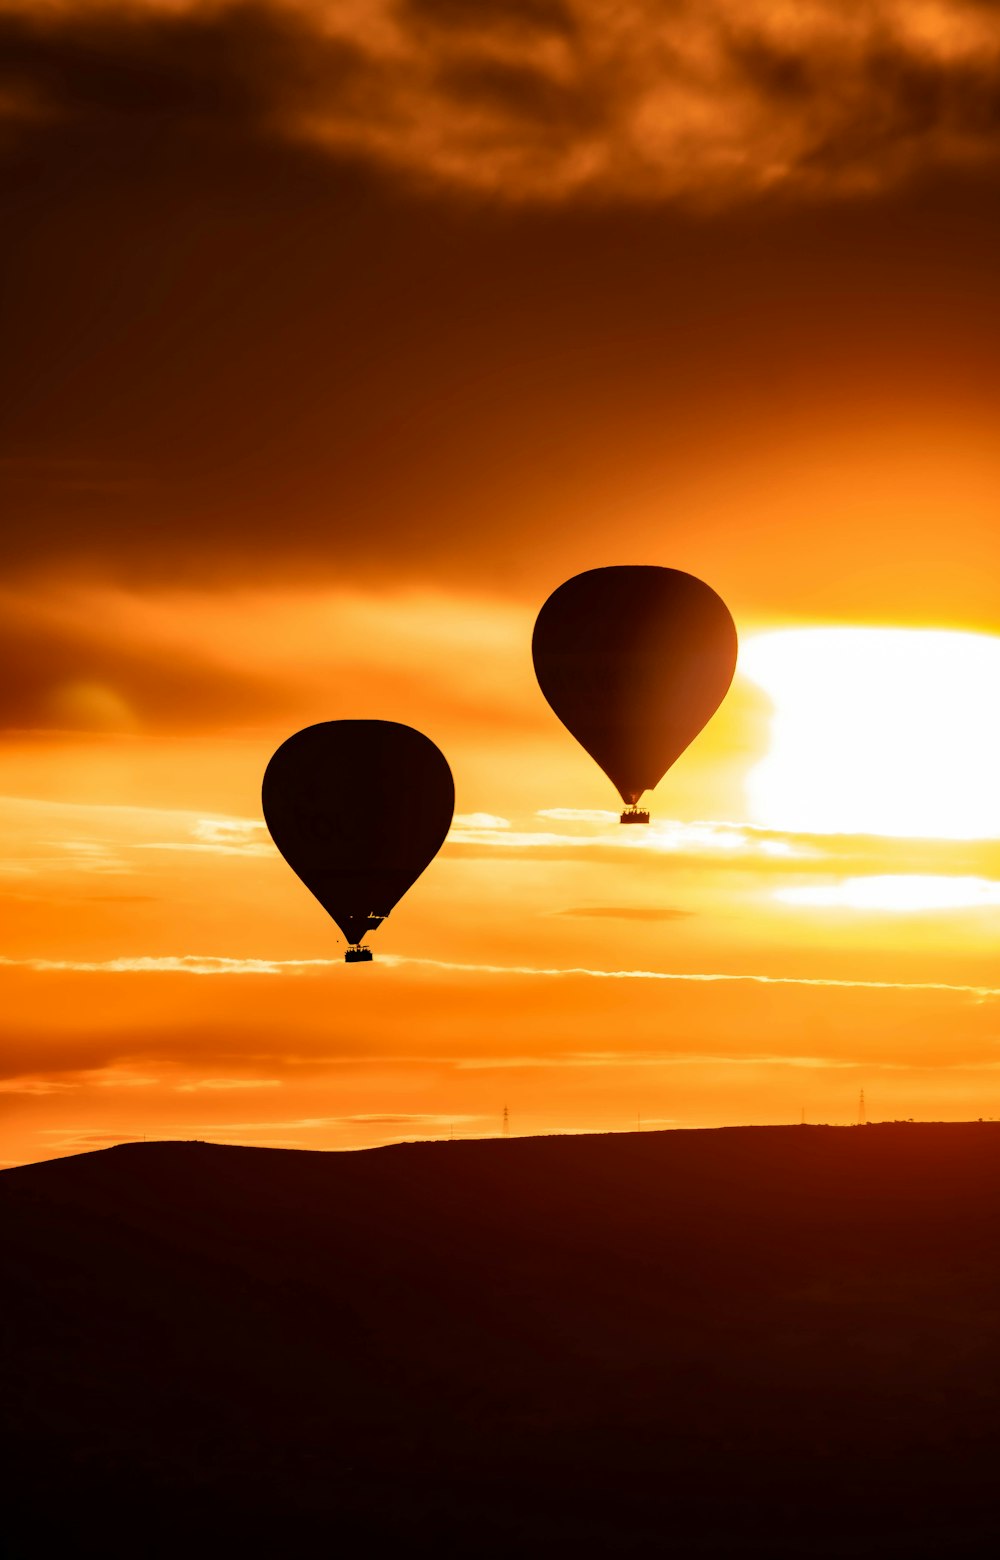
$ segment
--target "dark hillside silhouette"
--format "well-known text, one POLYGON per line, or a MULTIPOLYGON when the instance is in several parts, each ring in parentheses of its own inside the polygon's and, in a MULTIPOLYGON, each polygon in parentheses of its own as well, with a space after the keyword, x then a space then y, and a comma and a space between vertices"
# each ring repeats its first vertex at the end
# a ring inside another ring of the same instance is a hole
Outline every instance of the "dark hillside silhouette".
POLYGON ((994 1553, 1000 1533, 1000 1126, 979 1124, 706 1131, 419 1144, 343 1155, 220 1147, 196 1143, 137 1144, 6 1172, 0 1178, 0 1238, 4 1255, 3 1552, 11 1556, 209 1554, 532 1554, 946 1556, 994 1553))

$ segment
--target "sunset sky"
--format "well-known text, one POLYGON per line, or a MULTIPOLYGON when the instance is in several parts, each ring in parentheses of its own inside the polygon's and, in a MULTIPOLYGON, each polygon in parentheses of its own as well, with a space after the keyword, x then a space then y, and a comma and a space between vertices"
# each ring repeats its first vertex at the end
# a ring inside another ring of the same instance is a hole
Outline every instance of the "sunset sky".
POLYGON ((285 0, 239 5, 193 0, 0 0, 0 530, 0 981, 2 1162, 20 1164, 146 1135, 322 1149, 499 1131, 505 1103, 516 1133, 774 1122, 855 1120, 862 1086, 872 1119, 1000 1117, 1000 11, 988 2, 666 0, 285 0), (551 715, 531 671, 530 629, 545 597, 570 574, 615 562, 665 564, 703 577, 729 604, 741 638, 739 671, 722 710, 650 798, 651 829, 620 829, 612 786, 551 715), (303 724, 351 716, 406 721, 438 743, 456 776, 457 820, 442 853, 374 937, 372 966, 344 967, 339 933, 271 847, 260 813, 260 778, 274 747, 303 724))

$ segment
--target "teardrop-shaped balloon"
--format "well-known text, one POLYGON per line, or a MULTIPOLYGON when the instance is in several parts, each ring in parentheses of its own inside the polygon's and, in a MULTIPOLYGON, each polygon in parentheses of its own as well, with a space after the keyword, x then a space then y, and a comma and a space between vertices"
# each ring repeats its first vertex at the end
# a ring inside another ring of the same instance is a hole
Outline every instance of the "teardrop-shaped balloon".
POLYGON ((708 722, 729 689, 736 666, 737 638, 732 616, 719 596, 706 583, 684 572, 657 566, 617 566, 585 571, 558 587, 543 605, 534 628, 532 653, 539 686, 554 712, 613 782, 627 806, 621 821, 648 821, 648 814, 635 809, 640 796, 655 785, 708 722))
POLYGON ((359 946, 366 933, 377 928, 436 855, 450 827, 454 806, 454 782, 447 760, 431 740, 406 725, 376 720, 340 720, 311 725, 288 738, 270 759, 262 783, 263 813, 273 841, 289 865, 337 924, 349 945, 347 962, 370 960, 371 952, 359 946))

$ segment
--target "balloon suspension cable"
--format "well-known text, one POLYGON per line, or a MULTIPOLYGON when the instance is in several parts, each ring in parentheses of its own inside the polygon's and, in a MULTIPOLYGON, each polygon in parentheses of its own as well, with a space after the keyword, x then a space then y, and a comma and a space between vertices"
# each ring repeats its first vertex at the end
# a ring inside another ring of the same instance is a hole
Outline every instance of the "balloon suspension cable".
POLYGON ((650 815, 648 810, 642 809, 634 803, 627 806, 621 815, 620 824, 650 824, 650 815))

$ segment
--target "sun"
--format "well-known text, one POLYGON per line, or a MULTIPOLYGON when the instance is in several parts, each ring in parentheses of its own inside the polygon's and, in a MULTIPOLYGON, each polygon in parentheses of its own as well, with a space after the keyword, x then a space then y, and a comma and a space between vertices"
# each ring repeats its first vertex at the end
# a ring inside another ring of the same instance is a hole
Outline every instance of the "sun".
POLYGON ((1000 637, 963 632, 847 627, 783 630, 750 637, 741 648, 740 670, 769 695, 774 707, 769 753, 748 777, 747 792, 752 821, 774 829, 953 839, 1000 838, 1000 637))

